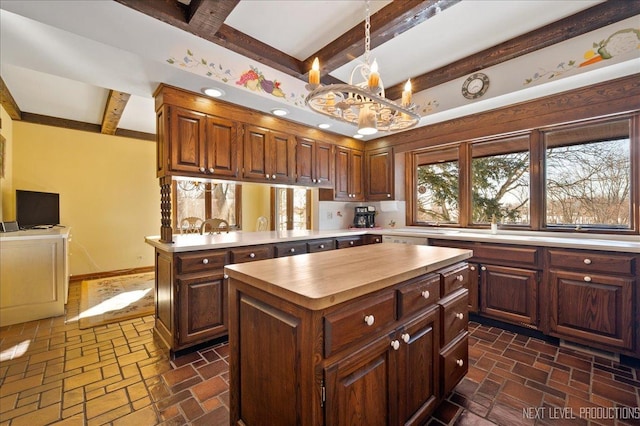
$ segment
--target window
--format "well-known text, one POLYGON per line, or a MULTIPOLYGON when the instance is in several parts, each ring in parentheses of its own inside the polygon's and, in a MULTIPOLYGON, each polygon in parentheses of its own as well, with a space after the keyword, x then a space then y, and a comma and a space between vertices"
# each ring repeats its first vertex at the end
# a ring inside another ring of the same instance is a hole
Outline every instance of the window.
POLYGON ((417 163, 416 176, 416 209, 415 218, 418 223, 443 224, 458 224, 459 212, 459 178, 458 147, 424 153, 416 156, 417 163))
POLYGON ((477 224, 489 224, 494 218, 496 222, 517 225, 529 225, 529 202, 530 198, 529 187, 529 136, 524 136, 471 144, 472 156, 471 170, 472 190, 472 217, 471 222, 477 224))
POLYGON ((276 222, 276 230, 282 231, 285 230, 300 230, 311 229, 311 222, 310 218, 311 206, 311 191, 303 187, 297 188, 282 188, 278 187, 273 189, 275 202, 274 206, 276 222))
POLYGON ((608 228, 630 229, 632 212, 631 203, 631 151, 628 120, 609 123, 603 123, 590 126, 583 126, 545 133, 545 183, 546 195, 545 216, 547 227, 557 227, 608 228))
POLYGON ((240 190, 240 186, 234 183, 224 182, 206 182, 187 180, 173 180, 174 192, 174 229, 179 229, 182 220, 188 217, 195 217, 201 219, 218 218, 226 220, 231 228, 240 228, 237 200, 239 199, 240 190))

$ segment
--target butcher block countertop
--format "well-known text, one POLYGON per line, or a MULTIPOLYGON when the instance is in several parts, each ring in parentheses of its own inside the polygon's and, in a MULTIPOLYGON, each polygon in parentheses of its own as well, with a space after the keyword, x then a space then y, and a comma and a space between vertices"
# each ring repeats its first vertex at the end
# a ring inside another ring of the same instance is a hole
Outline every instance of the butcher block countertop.
POLYGON ((374 244, 341 250, 337 250, 271 259, 226 266, 224 271, 231 279, 230 284, 238 280, 303 307, 313 310, 320 310, 399 283, 418 276, 441 269, 472 257, 472 251, 452 248, 397 244, 374 244))

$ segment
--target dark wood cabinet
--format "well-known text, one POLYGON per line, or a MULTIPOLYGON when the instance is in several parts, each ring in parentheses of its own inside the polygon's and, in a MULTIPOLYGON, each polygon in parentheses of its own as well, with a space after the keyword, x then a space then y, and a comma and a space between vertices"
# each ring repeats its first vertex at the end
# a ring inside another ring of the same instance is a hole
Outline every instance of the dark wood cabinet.
POLYGON ((394 160, 392 148, 382 148, 366 151, 365 166, 365 181, 366 191, 365 196, 366 200, 371 201, 393 200, 395 198, 394 187, 394 160))
POLYGON ((293 183, 295 175, 295 140, 292 136, 285 133, 255 126, 245 125, 244 130, 243 171, 241 176, 246 180, 271 183, 293 183))
POLYGON ((573 341, 590 344, 603 349, 629 352, 633 351, 640 352, 640 348, 633 347, 639 325, 637 309, 638 309, 637 295, 637 257, 632 255, 576 250, 547 249, 547 254, 549 290, 548 301, 551 311, 549 329, 550 334, 573 341))
POLYGON ((237 123, 226 119, 211 116, 179 107, 170 107, 169 133, 170 131, 168 164, 171 173, 181 173, 188 176, 224 177, 237 177, 237 123))
POLYGON ((360 235, 349 237, 340 237, 336 238, 336 247, 339 249, 360 246, 365 244, 365 238, 360 235))
POLYGON ((331 144, 307 138, 298 137, 296 148, 296 164, 297 172, 296 183, 309 186, 327 187, 332 188, 334 179, 335 169, 335 161, 334 148, 331 144))
POLYGON ((339 146, 337 146, 335 156, 335 180, 333 192, 321 191, 320 195, 322 200, 360 201, 364 201, 364 184, 363 180, 364 162, 364 152, 360 150, 339 146))
POLYGON ((213 275, 209 275, 197 277, 191 277, 177 280, 177 288, 179 304, 178 332, 177 336, 180 347, 194 343, 205 341, 217 336, 226 334, 228 313, 226 311, 227 302, 226 288, 223 275, 221 271, 213 275))

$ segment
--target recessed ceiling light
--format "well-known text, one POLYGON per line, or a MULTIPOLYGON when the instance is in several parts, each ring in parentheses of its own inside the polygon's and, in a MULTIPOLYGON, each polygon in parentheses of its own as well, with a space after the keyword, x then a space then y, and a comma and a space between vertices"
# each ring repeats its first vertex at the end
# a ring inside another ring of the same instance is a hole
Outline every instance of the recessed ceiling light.
POLYGON ((322 129, 326 129, 331 127, 331 125, 327 123, 322 123, 318 124, 318 127, 322 129))
POLYGON ((283 108, 276 108, 271 110, 272 114, 273 114, 277 116, 284 116, 288 114, 289 112, 289 111, 283 108))
POLYGON ((220 97, 225 95, 225 93, 222 89, 216 88, 204 88, 203 87, 202 92, 208 96, 215 97, 220 97))
POLYGON ((363 135, 361 134, 355 134, 353 137, 357 139, 362 139, 363 137, 363 135))

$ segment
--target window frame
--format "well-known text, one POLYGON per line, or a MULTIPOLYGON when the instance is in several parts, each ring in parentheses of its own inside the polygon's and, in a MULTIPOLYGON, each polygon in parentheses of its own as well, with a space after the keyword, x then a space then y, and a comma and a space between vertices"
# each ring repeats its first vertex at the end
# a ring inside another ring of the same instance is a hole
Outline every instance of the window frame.
MULTIPOLYGON (((226 181, 203 181, 199 179, 192 179, 192 180, 201 182, 210 188, 212 184, 220 183, 225 184, 235 184, 235 203, 234 207, 236 219, 236 224, 230 227, 231 230, 242 230, 242 182, 226 181)), ((172 226, 175 232, 180 230, 180 225, 178 222, 178 199, 177 188, 178 180, 174 179, 173 178, 171 186, 172 193, 171 197, 172 211, 172 226)), ((206 189, 204 193, 205 197, 204 203, 205 209, 205 217, 201 219, 211 218, 211 192, 206 189)), ((191 180, 187 178, 186 180, 191 180)))
POLYGON ((408 225, 430 228, 435 225, 417 221, 417 168, 419 164, 429 164, 422 161, 429 153, 456 146, 460 149, 458 162, 460 174, 459 191, 459 224, 441 224, 453 228, 490 229, 490 224, 472 223, 472 144, 481 143, 525 136, 529 137, 530 215, 529 225, 501 224, 500 229, 513 230, 540 231, 558 233, 610 234, 621 235, 640 235, 639 223, 640 215, 640 116, 637 112, 618 114, 533 129, 470 139, 458 142, 439 145, 433 144, 427 148, 407 152, 405 159, 407 166, 406 178, 407 221, 408 225), (626 120, 629 124, 630 155, 631 165, 630 218, 629 229, 620 229, 601 227, 590 227, 586 228, 547 226, 546 221, 545 154, 546 150, 545 135, 568 128, 603 124, 626 120))

